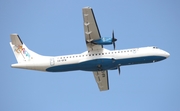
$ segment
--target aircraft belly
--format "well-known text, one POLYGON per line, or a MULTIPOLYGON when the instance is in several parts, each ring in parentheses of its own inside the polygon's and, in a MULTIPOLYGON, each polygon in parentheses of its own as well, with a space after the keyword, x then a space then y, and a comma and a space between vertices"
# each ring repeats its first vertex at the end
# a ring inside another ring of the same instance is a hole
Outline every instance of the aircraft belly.
POLYGON ((78 68, 78 64, 67 64, 65 65, 59 65, 50 67, 46 69, 46 71, 51 72, 64 72, 69 71, 80 70, 78 68))
POLYGON ((129 58, 125 58, 116 60, 116 62, 122 66, 125 65, 141 64, 146 63, 150 63, 159 61, 165 59, 165 57, 159 56, 145 56, 143 57, 139 57, 129 58))
POLYGON ((105 58, 103 59, 97 59, 85 61, 79 63, 73 64, 59 65, 50 67, 46 69, 46 71, 53 72, 59 72, 72 71, 77 70, 92 71, 107 70, 115 67, 118 64, 114 64, 114 60, 113 60, 109 58, 105 58))
POLYGON ((97 59, 86 61, 79 63, 79 68, 80 70, 89 71, 93 71, 106 70, 110 69, 116 66, 117 65, 113 62, 115 61, 109 58, 100 58, 102 59, 97 59))

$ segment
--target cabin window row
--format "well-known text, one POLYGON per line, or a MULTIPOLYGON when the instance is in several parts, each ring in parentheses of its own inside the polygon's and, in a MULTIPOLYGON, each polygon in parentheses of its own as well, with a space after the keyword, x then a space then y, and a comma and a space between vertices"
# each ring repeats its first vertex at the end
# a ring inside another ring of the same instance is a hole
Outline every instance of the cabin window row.
POLYGON ((71 58, 80 57, 91 56, 104 55, 111 54, 122 53, 131 52, 135 52, 135 50, 123 50, 125 51, 120 51, 110 52, 100 53, 92 54, 80 55, 68 56, 57 58, 60 59, 71 58))

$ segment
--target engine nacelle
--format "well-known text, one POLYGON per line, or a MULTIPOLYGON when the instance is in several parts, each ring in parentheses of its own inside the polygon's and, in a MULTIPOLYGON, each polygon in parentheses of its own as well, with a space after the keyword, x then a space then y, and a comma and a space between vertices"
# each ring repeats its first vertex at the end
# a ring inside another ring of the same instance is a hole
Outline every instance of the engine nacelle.
POLYGON ((113 44, 113 38, 111 37, 103 37, 97 40, 92 40, 91 43, 99 45, 108 45, 113 44))

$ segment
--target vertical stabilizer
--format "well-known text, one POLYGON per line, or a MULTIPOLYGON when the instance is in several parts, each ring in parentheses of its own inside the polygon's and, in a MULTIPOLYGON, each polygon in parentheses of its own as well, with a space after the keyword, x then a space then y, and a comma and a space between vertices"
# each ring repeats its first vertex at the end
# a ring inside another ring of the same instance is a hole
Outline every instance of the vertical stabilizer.
POLYGON ((32 59, 38 56, 40 56, 40 55, 28 49, 24 43, 22 41, 19 36, 20 35, 14 34, 12 34, 10 35, 11 39, 10 45, 13 51, 17 61, 19 63, 26 62, 34 60, 32 59))

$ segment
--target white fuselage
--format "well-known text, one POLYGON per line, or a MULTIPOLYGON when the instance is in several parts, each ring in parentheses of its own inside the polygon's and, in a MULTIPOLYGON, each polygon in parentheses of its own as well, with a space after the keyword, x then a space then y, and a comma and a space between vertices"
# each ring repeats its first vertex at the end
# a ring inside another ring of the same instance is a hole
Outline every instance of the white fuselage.
POLYGON ((36 70, 52 72, 58 72, 71 71, 78 70, 91 71, 110 70, 117 69, 117 66, 131 65, 136 64, 146 63, 150 63, 166 59, 169 55, 170 54, 156 47, 143 47, 141 48, 136 48, 120 50, 116 50, 110 51, 104 48, 100 51, 98 50, 89 52, 87 51, 83 53, 79 54, 68 55, 62 56, 39 56, 31 61, 11 65, 13 66, 11 67, 36 70))

